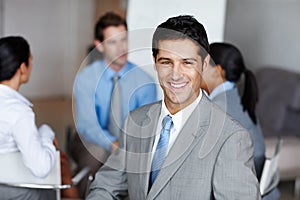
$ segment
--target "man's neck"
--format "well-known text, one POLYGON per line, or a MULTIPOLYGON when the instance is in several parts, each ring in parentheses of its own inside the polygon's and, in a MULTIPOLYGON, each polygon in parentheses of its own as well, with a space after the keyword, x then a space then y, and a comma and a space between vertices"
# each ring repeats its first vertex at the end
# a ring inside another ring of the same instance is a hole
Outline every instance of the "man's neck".
POLYGON ((125 66, 127 64, 121 65, 123 66, 116 64, 112 64, 114 63, 107 64, 109 63, 105 60, 106 65, 110 67, 113 71, 118 72, 122 70, 125 66))
POLYGON ((163 103, 165 104, 166 108, 170 113, 172 115, 174 115, 179 112, 183 110, 187 107, 194 103, 196 101, 198 104, 202 96, 202 90, 198 90, 200 91, 197 93, 195 93, 195 98, 192 100, 191 101, 180 104, 176 103, 177 104, 173 104, 169 101, 165 101, 164 99, 163 103))

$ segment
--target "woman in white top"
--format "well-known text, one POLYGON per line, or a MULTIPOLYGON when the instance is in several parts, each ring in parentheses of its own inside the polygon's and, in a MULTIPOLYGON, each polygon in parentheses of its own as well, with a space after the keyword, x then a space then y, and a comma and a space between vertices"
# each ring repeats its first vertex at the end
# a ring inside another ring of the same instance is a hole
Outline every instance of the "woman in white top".
MULTIPOLYGON (((0 39, 0 154, 20 151, 23 159, 24 164, 28 167, 33 174, 38 177, 43 178, 47 176, 51 170, 55 162, 56 149, 53 143, 55 134, 49 126, 43 125, 39 128, 36 127, 35 120, 35 116, 32 110, 32 104, 23 96, 18 91, 21 85, 28 82, 32 67, 32 58, 29 45, 25 39, 21 37, 6 37, 0 39)), ((0 186, 0 199, 53 199, 55 194, 51 191, 44 190, 26 189, 0 186)))

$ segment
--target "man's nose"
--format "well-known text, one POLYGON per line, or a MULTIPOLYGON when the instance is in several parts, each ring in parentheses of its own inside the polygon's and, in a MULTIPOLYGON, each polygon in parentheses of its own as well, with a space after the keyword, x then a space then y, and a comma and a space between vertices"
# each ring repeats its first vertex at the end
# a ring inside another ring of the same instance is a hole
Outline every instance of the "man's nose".
POLYGON ((173 69, 172 72, 172 78, 175 79, 175 80, 180 78, 181 76, 182 78, 182 68, 180 63, 174 63, 173 69))
POLYGON ((127 42, 121 41, 118 43, 118 51, 119 53, 123 53, 127 52, 127 48, 128 46, 127 42))

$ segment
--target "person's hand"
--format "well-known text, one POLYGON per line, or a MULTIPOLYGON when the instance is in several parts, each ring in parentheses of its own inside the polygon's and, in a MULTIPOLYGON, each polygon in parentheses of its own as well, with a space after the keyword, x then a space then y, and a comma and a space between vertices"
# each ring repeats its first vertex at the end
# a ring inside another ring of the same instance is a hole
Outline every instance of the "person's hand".
MULTIPOLYGON (((65 152, 61 151, 60 152, 60 158, 61 172, 61 176, 62 184, 72 184, 72 173, 70 165, 68 160, 69 160, 67 155, 65 152)), ((75 199, 79 199, 80 196, 79 195, 78 189, 75 185, 75 187, 71 187, 70 189, 65 189, 61 191, 61 196, 65 198, 75 199)))
POLYGON ((119 142, 118 141, 114 141, 113 143, 112 141, 111 148, 111 153, 113 153, 118 147, 119 146, 119 142))

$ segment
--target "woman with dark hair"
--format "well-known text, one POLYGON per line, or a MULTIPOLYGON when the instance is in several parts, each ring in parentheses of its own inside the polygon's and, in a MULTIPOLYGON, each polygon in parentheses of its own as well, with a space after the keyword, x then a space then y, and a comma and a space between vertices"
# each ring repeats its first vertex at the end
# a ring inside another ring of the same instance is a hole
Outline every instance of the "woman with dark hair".
MULTIPOLYGON (((32 104, 23 96, 18 91, 21 85, 28 82, 32 67, 32 58, 29 45, 25 39, 21 37, 6 37, 0 39, 0 124, 0 152, 1 154, 20 151, 25 165, 27 166, 34 175, 41 178, 46 177, 54 165, 55 159, 55 146, 53 145, 54 133, 48 125, 43 125, 38 129, 35 124, 34 114, 31 108, 32 104)), ((48 191, 17 188, 2 186, 0 188, 0 192, 3 199, 21 198, 28 199, 38 199, 45 198, 50 194, 44 194, 48 191)))
MULTIPOLYGON (((21 94, 18 91, 21 85, 28 82, 31 73, 32 65, 32 58, 28 42, 24 38, 17 36, 4 37, 0 39, 0 154, 4 154, 18 151, 22 154, 22 159, 25 165, 36 177, 43 178, 47 176, 54 166, 56 150, 57 145, 54 132, 49 126, 44 124, 38 128, 35 123, 35 116, 32 110, 32 104, 21 94)), ((0 186, 1 199, 28 199, 32 200, 37 199, 55 199, 55 191, 36 189, 17 188, 6 186, 0 186)), ((61 167, 63 175, 62 178, 63 183, 67 183, 67 181, 71 181, 71 176, 68 163, 66 163, 66 155, 61 152, 61 167)), ((78 194, 77 188, 62 191, 62 195, 77 198, 78 194)))
POLYGON ((248 130, 252 137, 254 145, 254 159, 255 167, 258 179, 260 179, 265 159, 265 147, 263 135, 257 118, 255 112, 255 108, 258 98, 258 90, 254 74, 245 66, 241 52, 236 47, 231 44, 225 43, 214 43, 210 45, 210 51, 209 53, 211 57, 209 65, 203 72, 203 80, 202 87, 208 94, 210 99, 224 110, 228 114, 239 122, 242 126, 248 130), (244 91, 241 98, 236 85, 241 78, 243 74, 245 78, 244 87, 243 85, 244 91))

